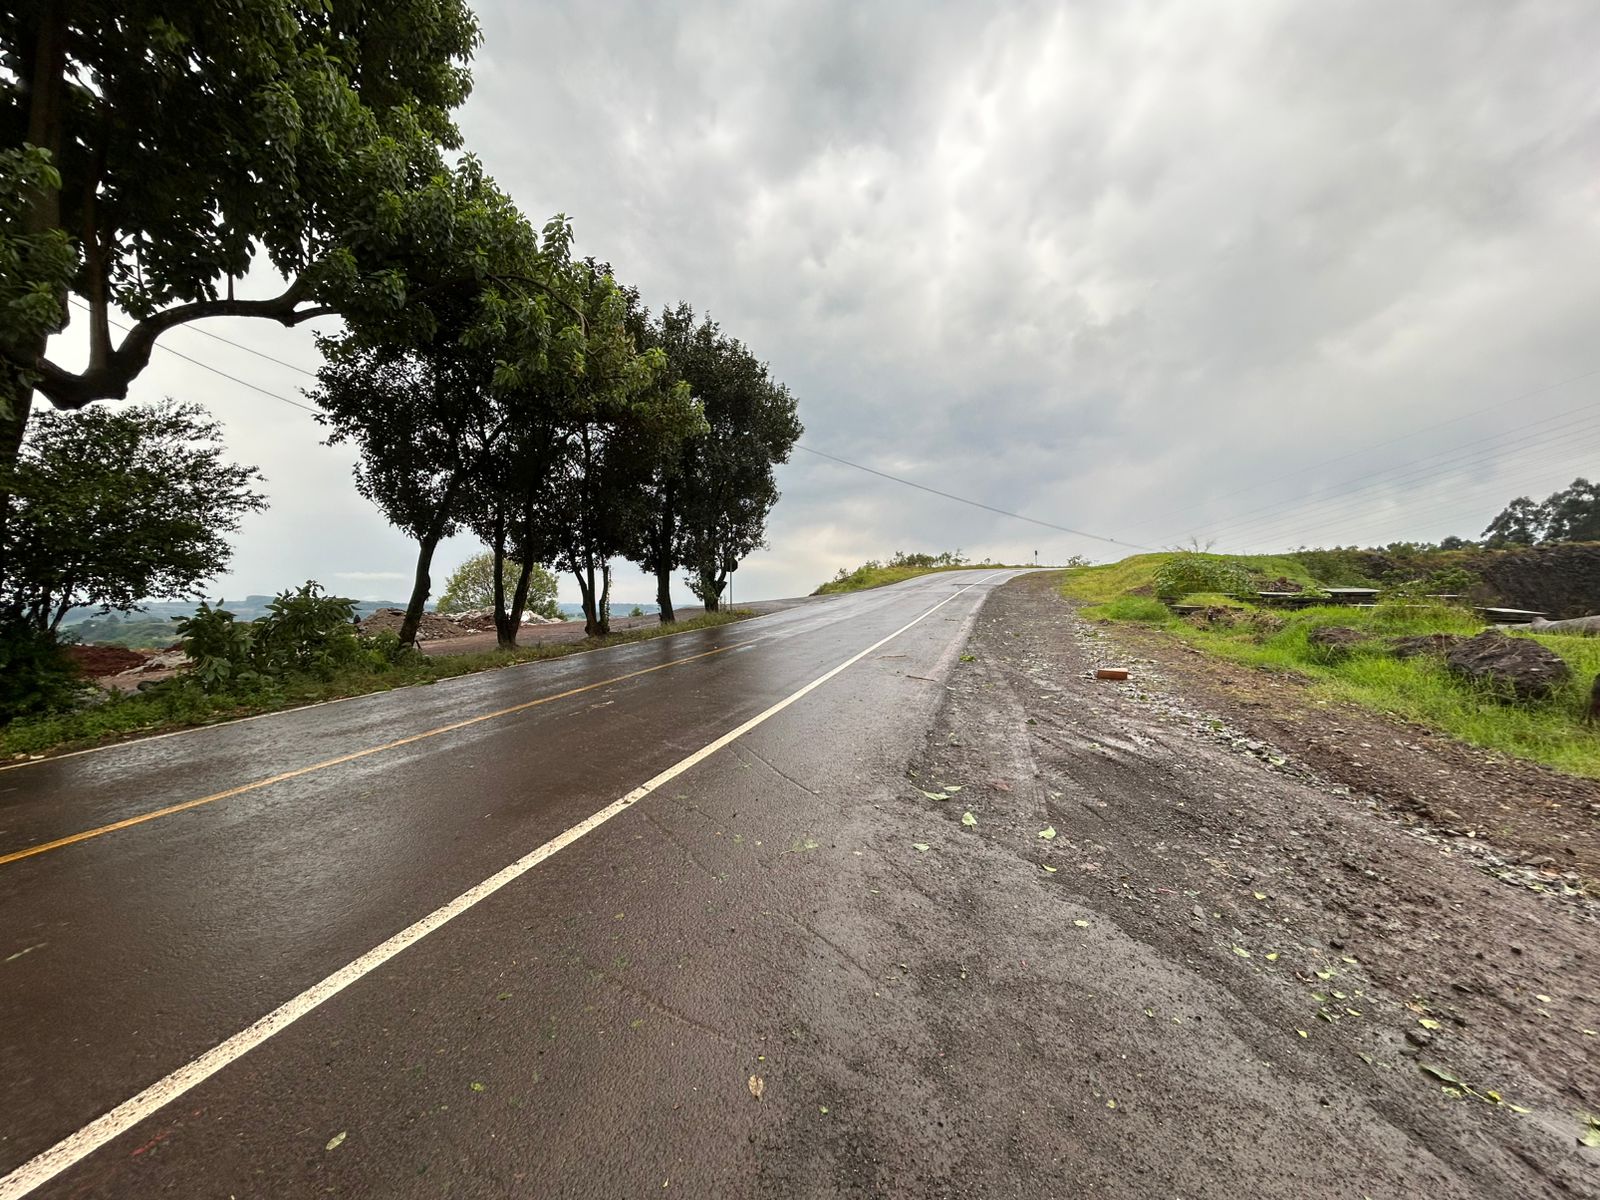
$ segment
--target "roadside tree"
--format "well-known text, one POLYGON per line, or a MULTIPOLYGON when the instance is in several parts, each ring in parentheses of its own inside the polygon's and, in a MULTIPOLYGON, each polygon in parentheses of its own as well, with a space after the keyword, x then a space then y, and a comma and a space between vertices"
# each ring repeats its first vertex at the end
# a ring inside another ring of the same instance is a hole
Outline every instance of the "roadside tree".
POLYGON ((0 593, 0 609, 7 620, 52 635, 72 608, 97 606, 106 611, 132 611, 142 599, 174 599, 196 594, 197 585, 223 571, 231 556, 230 538, 246 514, 265 508, 265 499, 252 487, 262 479, 255 468, 228 462, 221 441, 221 430, 200 405, 166 402, 155 405, 92 409, 78 413, 43 412, 34 419, 11 478, 15 506, 4 536, 11 570, 0 593))
MULTIPOLYGON (((491 607, 496 603, 495 561, 493 551, 483 551, 468 558, 449 577, 438 605, 438 612, 451 613, 491 607)), ((551 571, 537 563, 531 563, 528 570, 529 582, 522 611, 531 611, 540 616, 554 618, 559 616, 557 579, 551 571)), ((513 559, 502 559, 499 586, 501 597, 512 596, 523 573, 523 565, 513 559)))
POLYGON ((440 153, 461 143, 450 116, 470 90, 467 62, 480 34, 463 0, 408 0, 395 4, 304 4, 291 0, 78 0, 21 0, 0 12, 0 124, 8 150, 0 158, 0 203, 5 209, 0 289, 8 314, 0 338, 0 529, 10 508, 4 474, 19 452, 35 389, 60 410, 125 396, 164 330, 209 316, 256 316, 292 325, 336 311, 355 323, 392 321, 424 283, 458 271, 477 230, 454 211, 452 177, 440 153), (80 370, 50 359, 48 341, 69 322, 71 298, 89 314, 88 359, 80 370), (234 286, 260 255, 288 284, 274 297, 238 298, 234 286), (112 335, 113 306, 135 322, 118 343, 112 335))
POLYGON ((786 460, 803 430, 797 415, 795 398, 741 342, 724 336, 708 318, 695 330, 684 367, 691 392, 703 407, 707 429, 684 443, 674 500, 679 516, 676 532, 676 561, 690 571, 686 583, 708 611, 717 611, 730 575, 744 557, 764 544, 766 517, 779 497, 773 468, 786 460))

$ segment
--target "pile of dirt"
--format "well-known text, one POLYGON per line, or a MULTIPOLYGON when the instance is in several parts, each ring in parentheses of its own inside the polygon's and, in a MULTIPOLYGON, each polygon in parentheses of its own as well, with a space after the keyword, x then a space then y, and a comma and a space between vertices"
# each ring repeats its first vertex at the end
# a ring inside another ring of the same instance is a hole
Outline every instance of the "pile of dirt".
POLYGON ((99 678, 113 675, 143 666, 148 655, 119 646, 109 645, 67 645, 64 650, 82 675, 87 678, 99 678))
MULTIPOLYGON (((475 631, 467 628, 445 616, 435 613, 423 612, 416 639, 423 642, 468 636, 475 631)), ((360 621, 360 632, 367 636, 386 632, 399 633, 405 617, 404 611, 396 608, 382 608, 360 621)))

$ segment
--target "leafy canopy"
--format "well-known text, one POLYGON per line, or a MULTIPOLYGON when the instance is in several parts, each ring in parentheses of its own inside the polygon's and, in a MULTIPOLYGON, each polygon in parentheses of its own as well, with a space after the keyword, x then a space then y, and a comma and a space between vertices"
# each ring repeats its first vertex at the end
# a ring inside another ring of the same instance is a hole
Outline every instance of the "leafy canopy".
POLYGON ((11 479, 15 505, 5 533, 11 569, 0 597, 0 606, 41 629, 54 629, 72 607, 97 605, 106 610, 130 611, 144 598, 176 598, 193 594, 197 585, 223 571, 231 556, 229 535, 237 531, 244 514, 265 508, 265 499, 251 487, 262 479, 255 468, 232 463, 225 457, 220 426, 198 405, 166 402, 155 405, 93 409, 71 414, 45 412, 36 416, 11 479))
MULTIPOLYGON (((469 557, 450 575, 438 605, 438 612, 450 613, 489 608, 495 604, 493 552, 485 551, 469 557)), ((557 597, 558 587, 556 577, 548 568, 536 563, 531 566, 528 592, 524 608, 544 617, 556 618, 560 615, 557 597)), ((509 598, 523 569, 520 564, 510 559, 505 559, 502 568, 503 593, 509 598)))

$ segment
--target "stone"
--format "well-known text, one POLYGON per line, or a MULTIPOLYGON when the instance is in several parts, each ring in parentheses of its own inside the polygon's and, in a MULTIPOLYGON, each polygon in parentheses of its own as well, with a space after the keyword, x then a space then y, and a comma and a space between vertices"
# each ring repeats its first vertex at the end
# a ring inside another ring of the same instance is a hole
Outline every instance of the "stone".
POLYGON ((1536 641, 1490 630, 1463 642, 1448 652, 1446 662, 1450 670, 1501 694, 1522 701, 1545 699, 1571 676, 1571 669, 1562 658, 1536 641))
POLYGON ((1307 637, 1308 644, 1321 649, 1331 655, 1347 654, 1351 648, 1369 640, 1368 635, 1351 627, 1337 626, 1329 626, 1313 630, 1307 637))
POLYGON ((1388 641, 1388 650, 1394 657, 1404 659, 1430 654, 1444 656, 1466 639, 1460 635, 1436 633, 1423 635, 1393 638, 1388 641))

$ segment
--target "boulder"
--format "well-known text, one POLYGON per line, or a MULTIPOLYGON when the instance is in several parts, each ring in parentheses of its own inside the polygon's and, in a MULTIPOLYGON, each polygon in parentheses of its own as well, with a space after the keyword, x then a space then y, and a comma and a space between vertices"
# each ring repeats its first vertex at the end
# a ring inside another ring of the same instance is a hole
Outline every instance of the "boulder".
POLYGON ((1436 633, 1414 636, 1391 638, 1388 643, 1389 652, 1396 658, 1405 659, 1428 654, 1444 656, 1466 639, 1460 635, 1436 633))
POLYGON ((1446 662, 1450 670, 1501 693, 1507 693, 1519 700, 1534 700, 1547 698, 1555 688, 1570 677, 1571 669, 1562 658, 1536 641, 1490 630, 1462 642, 1447 653, 1446 662))
POLYGON ((1307 637, 1308 644, 1330 651, 1342 652, 1369 640, 1368 635, 1354 628, 1342 626, 1328 626, 1313 630, 1307 637))

